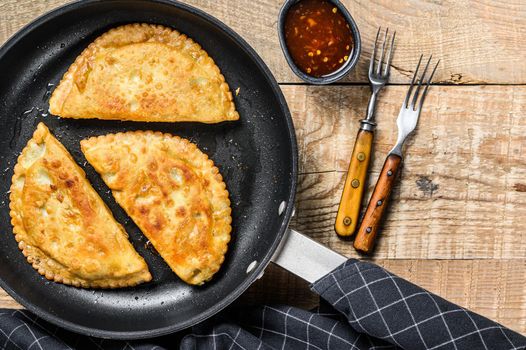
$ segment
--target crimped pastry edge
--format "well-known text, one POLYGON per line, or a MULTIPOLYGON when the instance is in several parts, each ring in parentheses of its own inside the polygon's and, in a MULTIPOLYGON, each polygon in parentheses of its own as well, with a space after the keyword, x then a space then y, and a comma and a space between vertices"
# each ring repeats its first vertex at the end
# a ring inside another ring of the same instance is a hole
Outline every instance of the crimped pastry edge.
MULTIPOLYGON (((135 28, 148 27, 153 28, 158 33, 165 31, 174 32, 187 41, 190 45, 194 45, 197 49, 201 57, 209 58, 213 64, 213 66, 221 81, 220 89, 225 93, 230 103, 230 109, 227 113, 225 121, 239 120, 239 114, 236 109, 233 99, 233 95, 229 86, 219 68, 212 57, 196 42, 193 39, 173 28, 157 24, 141 23, 132 23, 113 28, 102 34, 86 47, 69 68, 63 76, 50 98, 49 105, 50 105, 49 112, 54 115, 61 116, 63 106, 70 93, 76 71, 81 67, 83 61, 94 55, 100 43, 104 41, 108 36, 116 31, 123 30, 130 28, 137 29, 135 28), (57 103, 60 105, 60 110, 52 110, 53 100, 58 99, 57 103), (67 82, 70 82, 68 91, 59 91, 59 87, 66 88, 67 82)), ((144 120, 136 119, 139 121, 146 121, 144 120)), ((156 122, 162 122, 161 120, 156 122)))
MULTIPOLYGON (((127 280, 115 280, 110 282, 102 281, 89 281, 79 278, 70 279, 45 268, 46 262, 35 260, 31 253, 31 249, 38 249, 37 253, 41 254, 49 259, 55 260, 46 256, 41 250, 36 247, 28 248, 23 236, 27 234, 22 223, 17 217, 16 211, 14 207, 15 197, 18 191, 14 191, 14 184, 17 179, 25 174, 20 162, 29 152, 29 144, 42 136, 43 140, 48 135, 54 137, 50 131, 44 123, 39 123, 32 137, 28 142, 18 157, 17 162, 14 168, 14 172, 10 189, 9 203, 11 221, 14 236, 19 248, 30 265, 40 274, 50 281, 83 288, 91 288, 110 289, 126 287, 132 287, 145 282, 151 281, 152 277, 149 271, 146 277, 142 274, 136 275, 131 281, 127 280)), ((84 172, 80 167, 73 159, 65 147, 57 140, 73 163, 81 172, 84 176, 84 172)), ((122 228, 125 233, 127 232, 122 228)))
MULTIPOLYGON (((197 145, 187 139, 169 133, 165 133, 158 131, 144 130, 136 130, 134 131, 120 132, 90 137, 81 141, 81 149, 84 154, 86 153, 84 147, 85 144, 96 144, 97 140, 108 139, 115 139, 125 135, 133 134, 138 135, 149 135, 157 137, 168 137, 179 141, 192 148, 192 154, 195 155, 199 154, 200 160, 201 160, 208 165, 214 174, 213 179, 221 185, 222 191, 211 201, 213 205, 215 200, 225 200, 228 205, 228 217, 226 221, 226 234, 228 235, 228 239, 223 248, 221 257, 214 266, 210 266, 209 272, 210 270, 211 272, 209 277, 196 285, 201 285, 212 279, 214 275, 218 272, 225 258, 226 253, 228 250, 228 245, 231 240, 232 224, 232 212, 231 203, 226 185, 220 172, 208 155, 200 150, 197 145)), ((193 284, 189 282, 185 281, 186 283, 193 284)), ((177 274, 174 270, 173 272, 177 274)))

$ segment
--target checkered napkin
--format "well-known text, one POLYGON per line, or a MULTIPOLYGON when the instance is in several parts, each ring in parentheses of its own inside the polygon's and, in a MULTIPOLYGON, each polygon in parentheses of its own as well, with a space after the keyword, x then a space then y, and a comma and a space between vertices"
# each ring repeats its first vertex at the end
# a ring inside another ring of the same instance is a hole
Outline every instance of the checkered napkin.
POLYGON ((323 298, 320 307, 311 312, 288 306, 264 306, 250 309, 228 308, 220 314, 186 332, 160 338, 138 341, 113 341, 82 336, 57 328, 26 311, 0 309, 0 349, 138 349, 153 350, 181 348, 186 349, 427 349, 526 349, 526 338, 494 322, 451 303, 393 274, 374 264, 350 260, 311 286, 323 298))

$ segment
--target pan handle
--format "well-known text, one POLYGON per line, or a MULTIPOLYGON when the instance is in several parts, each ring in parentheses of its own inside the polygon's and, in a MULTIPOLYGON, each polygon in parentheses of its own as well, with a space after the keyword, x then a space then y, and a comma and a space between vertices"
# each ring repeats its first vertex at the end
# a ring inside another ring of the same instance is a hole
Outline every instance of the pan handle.
POLYGON ((282 240, 280 245, 272 257, 271 261, 281 267, 311 283, 313 283, 333 270, 347 260, 346 257, 332 250, 304 235, 292 229, 288 229, 282 240))

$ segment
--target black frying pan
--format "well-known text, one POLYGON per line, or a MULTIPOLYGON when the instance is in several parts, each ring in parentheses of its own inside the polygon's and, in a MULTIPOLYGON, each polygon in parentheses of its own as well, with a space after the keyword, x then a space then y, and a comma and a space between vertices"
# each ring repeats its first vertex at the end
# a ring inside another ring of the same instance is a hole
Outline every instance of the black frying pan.
POLYGON ((19 32, 0 49, 0 191, 0 285, 22 305, 50 322, 77 332, 101 337, 122 338, 144 338, 170 333, 190 326, 214 314, 234 301, 264 269, 284 234, 291 216, 297 177, 297 148, 293 126, 287 106, 278 86, 267 67, 248 44, 224 24, 199 10, 183 4, 169 1, 118 0, 114 1, 84 1, 61 7, 33 22, 19 32), (179 280, 157 253, 145 247, 146 239, 115 202, 103 182, 85 160, 79 148, 79 140, 91 136, 121 131, 138 130, 158 130, 191 139, 214 160, 224 177, 231 197, 233 217, 232 240, 223 266, 210 282, 201 287, 192 287, 179 280), (108 121, 60 119, 47 113, 50 92, 76 57, 95 38, 112 27, 133 22, 155 23, 172 27, 196 40, 216 61, 232 90, 241 89, 234 101, 241 117, 240 121, 215 125, 187 123, 143 123, 108 121), (88 178, 130 235, 130 240, 147 262, 154 277, 153 281, 136 287, 116 290, 86 290, 47 281, 29 265, 17 247, 10 224, 8 192, 16 158, 32 134, 39 121, 43 121, 72 154, 75 159, 86 171, 88 178), (278 208, 284 200, 284 212, 278 216, 278 208), (247 267, 255 261, 255 268, 247 274, 247 267))

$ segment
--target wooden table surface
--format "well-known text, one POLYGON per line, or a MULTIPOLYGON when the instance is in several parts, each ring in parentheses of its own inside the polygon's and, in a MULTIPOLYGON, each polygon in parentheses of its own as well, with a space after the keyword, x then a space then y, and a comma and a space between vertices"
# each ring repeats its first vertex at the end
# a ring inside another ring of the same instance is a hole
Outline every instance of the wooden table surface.
MULTIPOLYGON (((356 69, 342 82, 328 86, 312 86, 301 83, 288 67, 280 50, 276 31, 277 15, 282 1, 263 0, 192 0, 188 2, 222 20, 247 40, 263 58, 281 85, 294 119, 300 152, 300 172, 296 215, 291 226, 349 257, 358 257, 351 243, 337 238, 333 225, 359 120, 364 116, 369 92, 366 75, 374 35, 379 25, 397 30, 397 46, 391 71, 391 83, 380 97, 377 114, 378 126, 374 145, 375 157, 371 166, 368 196, 386 154, 396 140, 395 121, 404 94, 420 53, 432 53, 442 60, 434 79, 441 85, 434 86, 427 99, 417 132, 409 141, 401 181, 396 187, 390 209, 373 261, 445 298, 500 322, 514 330, 526 334, 526 63, 524 55, 526 44, 526 2, 519 0, 407 0, 343 1, 357 22, 361 32, 363 51, 356 69)), ((316 304, 318 299, 303 281, 276 267, 270 266, 263 278, 255 283, 240 300, 245 303, 285 303, 307 307, 316 304)), ((1 44, 23 26, 43 13, 67 2, 63 0, 2 0, 0 4, 0 40, 1 44)), ((0 290, 0 307, 21 307, 4 292, 0 290)))

